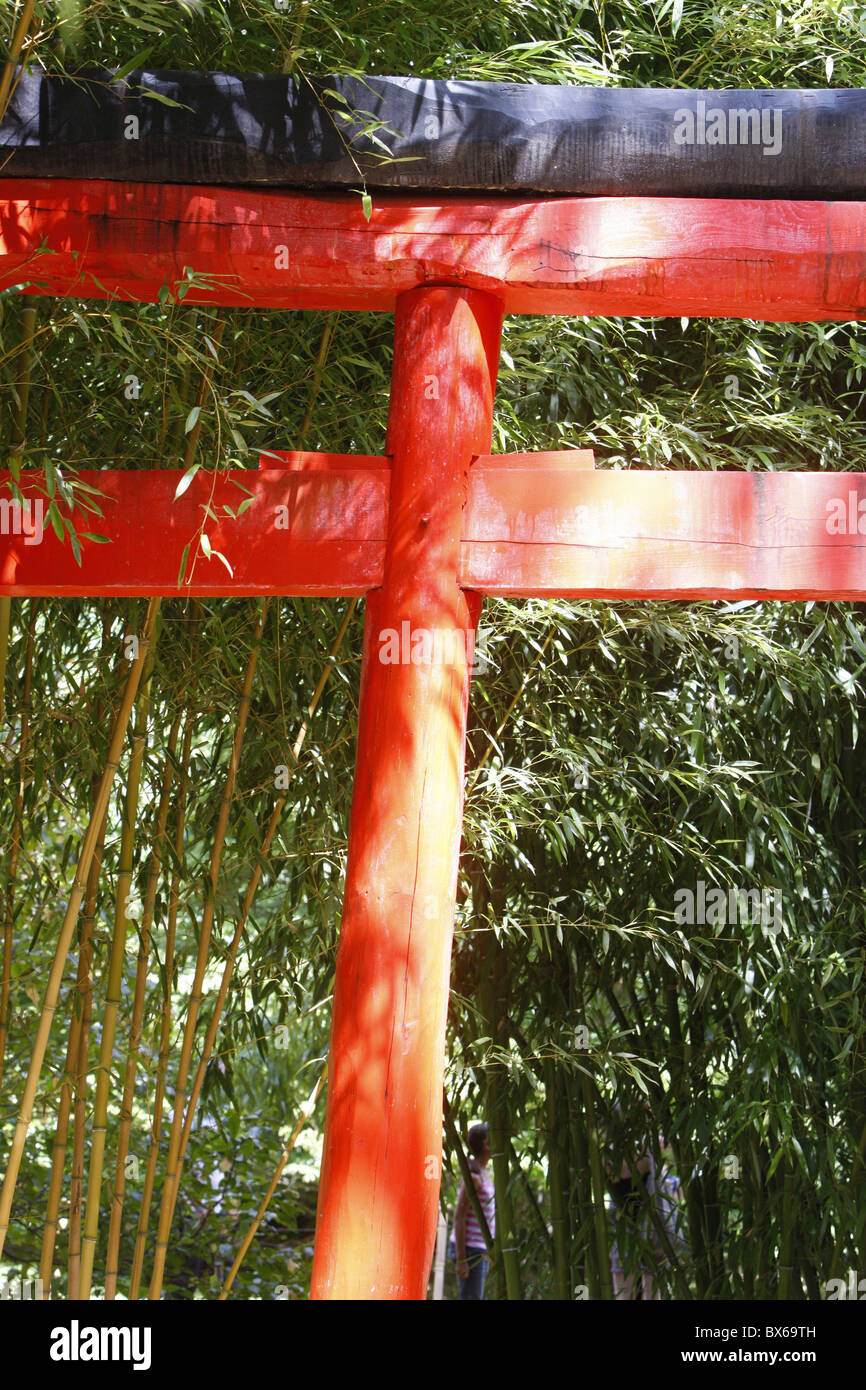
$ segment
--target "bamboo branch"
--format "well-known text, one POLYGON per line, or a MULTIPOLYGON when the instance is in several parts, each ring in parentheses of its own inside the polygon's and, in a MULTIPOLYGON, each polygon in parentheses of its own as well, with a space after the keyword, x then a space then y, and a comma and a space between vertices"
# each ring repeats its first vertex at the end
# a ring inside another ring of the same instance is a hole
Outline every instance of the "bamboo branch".
MULTIPOLYGON (((97 907, 99 881, 104 853, 104 840, 108 810, 106 806, 93 859, 89 871, 80 933, 76 991, 80 1016, 80 1024, 74 1082, 74 1107, 72 1165, 69 1205, 67 1300, 77 1300, 80 1281, 81 1253, 81 1223, 84 1183, 89 1047, 93 992, 93 941, 97 907)), ((98 792, 98 782, 94 788, 94 803, 98 792)))
POLYGON ((265 599, 262 606, 244 680, 229 765, 213 845, 193 984, 189 1002, 179 1063, 172 1123, 152 1276, 148 1296, 152 1301, 160 1298, 171 1225, 178 1187, 181 1139, 194 1034, 203 997, 203 983, 206 970, 215 909, 218 877, 248 715, 259 648, 269 601, 265 599))
POLYGON ((143 1017, 154 910, 162 860, 162 848, 168 817, 174 758, 182 715, 178 712, 171 726, 164 763, 154 835, 144 899, 134 991, 133 1008, 117 1145, 113 1201, 111 1211, 105 1277, 105 1300, 116 1298, 119 1252, 126 1177, 126 1160, 128 1154, 136 1076, 143 1017))
POLYGON ((138 1298, 143 1268, 145 1248, 162 1126, 162 1111, 169 1054, 172 1019, 171 1010, 177 914, 179 903, 179 889, 183 858, 186 804, 192 735, 195 721, 194 711, 190 709, 187 718, 181 762, 175 818, 174 863, 169 894, 164 968, 165 986, 151 1132, 137 1228, 129 1295, 130 1301, 138 1298))
POLYGON ((553 1238, 547 1225, 537 1196, 533 1188, 530 1180, 522 1165, 511 1138, 507 1137, 507 1144, 510 1161, 518 1175, 540 1236, 543 1240, 547 1249, 552 1250, 553 1238))
POLYGON ((35 304, 28 301, 22 311, 21 343, 19 351, 22 355, 19 378, 16 384, 17 401, 13 417, 12 432, 12 454, 19 454, 23 451, 25 443, 27 411, 30 390, 32 366, 34 358, 33 344, 36 325, 37 309, 35 304))
POLYGON ((0 123, 5 116, 13 90, 13 77, 26 42, 34 14, 35 0, 26 0, 12 38, 10 46, 9 57, 0 76, 0 123))
POLYGON ((35 623, 39 600, 32 600, 29 615, 21 706, 21 727, 18 762, 18 784, 13 811, 12 837, 9 852, 4 908, 2 979, 0 986, 0 1094, 2 1090, 3 1067, 7 1040, 12 960, 15 890, 20 849, 26 766, 29 738, 35 623))
POLYGON ((285 1165, 294 1147, 301 1130, 312 1112, 320 1092, 326 1080, 328 1068, 326 1063, 314 1089, 306 1103, 280 1159, 271 1181, 254 1219, 240 1247, 218 1297, 218 1302, 226 1299, 243 1260, 267 1209, 285 1165))
POLYGON ((488 744, 472 772, 466 791, 467 800, 475 784, 478 776, 486 764, 492 750, 498 741, 515 708, 527 687, 532 673, 541 661, 548 646, 553 637, 555 630, 552 626, 535 658, 528 668, 524 677, 498 725, 492 738, 488 737, 488 744))
POLYGON ((11 616, 11 599, 8 595, 0 596, 0 723, 5 718, 5 683, 8 655, 8 644, 11 616))
MULTIPOLYGON (((201 413, 210 390, 214 370, 217 364, 216 359, 207 362, 200 381, 195 404, 200 412, 187 436, 182 466, 184 470, 190 468, 195 460, 202 423, 201 413)), ((210 338, 215 348, 219 348, 225 329, 225 319, 220 317, 210 338)))
MULTIPOLYGON (((19 762, 19 778, 13 818, 12 842, 10 849, 4 919, 2 980, 0 987, 0 1094, 2 1094, 2 1076, 8 1028, 8 1010, 11 975, 14 895, 20 843, 23 803, 24 773, 26 758, 33 651, 34 624, 38 603, 34 601, 31 605, 26 651, 19 762)), ((13 421, 13 455, 23 448, 33 354, 32 345, 36 319, 36 307, 27 302, 22 311, 22 344, 24 353, 13 421)), ((5 716, 5 683, 8 655, 8 642, 11 618, 11 598, 5 596, 0 599, 0 722, 5 716)))
POLYGON ((561 1301, 571 1301, 570 1277, 570 1215, 567 1197, 567 1177, 569 1154, 569 1129, 562 1121, 559 1079, 556 1074, 555 1060, 552 1055, 544 1058, 545 1106, 548 1158, 548 1179, 550 1192, 553 1253, 554 1288, 556 1298, 561 1301))
POLYGON ((115 722, 108 756, 101 780, 97 800, 82 847, 67 908, 64 917, 46 990, 32 1055, 23 1093, 0 1198, 0 1255, 4 1244, 9 1225, 13 1196, 34 1107, 35 1099, 64 971, 103 815, 107 805, 148 651, 159 600, 150 600, 148 607, 138 653, 130 668, 115 722))
POLYGON ((337 313, 327 319, 322 335, 315 365, 306 409, 299 436, 299 444, 303 444, 311 424, 314 405, 321 383, 321 375, 327 360, 339 314, 337 313))
MULTIPOLYGON (((54 1257, 67 1144, 69 1114, 74 1104, 73 1145, 68 1246, 67 1298, 77 1297, 80 1268, 80 1222, 84 1161, 88 1046, 92 1006, 92 972, 93 930, 108 808, 106 808, 88 876, 80 930, 77 974, 71 1013, 64 1082, 62 1086, 53 1148, 52 1165, 40 1262, 43 1298, 50 1300, 54 1257)), ((110 620, 104 608, 101 654, 105 655, 109 643, 110 620)), ((104 708, 102 702, 97 701, 95 725, 100 728, 104 708)), ((94 779, 91 790, 94 803, 98 792, 98 779, 94 779)))
POLYGON ((44 1300, 50 1300, 54 1253, 67 1146, 68 1124, 73 1095, 81 1029, 81 1017, 76 1005, 78 1000, 73 996, 67 1050, 52 1155, 52 1166, 41 1250, 39 1272, 44 1300))
MULTIPOLYGON (((137 700, 132 743, 128 769, 116 890, 113 934, 109 958, 105 1009, 102 1026, 92 1129, 90 1165, 81 1252, 80 1299, 90 1299, 92 1277, 99 1221, 99 1209, 107 1132, 112 1063, 117 1019, 120 1006, 126 946, 128 900, 132 878, 136 820, 149 707, 150 683, 154 660, 155 636, 147 653, 147 668, 137 700)), ((160 600, 150 601, 156 615, 160 600)))
MULTIPOLYGON (((76 987, 77 1005, 80 1024, 78 1051, 75 1059, 73 1136, 67 1248, 67 1300, 78 1299, 81 1267, 81 1225, 84 1182, 90 1038, 93 996, 93 944, 108 811, 107 804, 89 873, 79 938, 79 952, 76 987)), ((104 660, 110 644, 112 620, 109 607, 104 606, 102 612, 101 660, 104 660)), ((103 700, 97 700, 94 724, 101 728, 104 711, 103 700)), ((94 779, 91 788, 94 804, 98 793, 98 779, 94 779)))
POLYGON ((600 1295, 603 1300, 611 1300, 610 1262, 609 1258, 607 1220, 604 1198, 605 1187, 592 1098, 592 1084, 588 1074, 584 1071, 581 1075, 581 1082, 590 1164, 591 1182, 593 1194, 593 1221, 596 1273, 600 1288, 600 1295))
POLYGON ((275 803, 262 843, 259 860, 254 867, 231 943, 228 949, 223 975, 210 1021, 185 1115, 178 1164, 178 1187, 194 1116, 231 981, 238 947, 263 872, 262 861, 267 858, 274 835, 288 795, 288 787, 297 768, 301 751, 311 722, 345 635, 358 600, 352 599, 331 649, 292 748, 292 767, 288 770, 287 786, 275 803))
MULTIPOLYGON (((507 1301, 521 1301, 522 1297, 514 1210, 510 1186, 510 1168, 507 1148, 508 1128, 507 1106, 502 1068, 495 1060, 485 1064, 487 1095, 487 1117, 496 1199, 496 1249, 501 1257, 507 1301)), ((479 1005, 485 1020, 486 1031, 494 1047, 506 1048, 508 1043, 506 985, 504 950, 492 930, 487 935, 483 975, 479 993, 479 1005)))

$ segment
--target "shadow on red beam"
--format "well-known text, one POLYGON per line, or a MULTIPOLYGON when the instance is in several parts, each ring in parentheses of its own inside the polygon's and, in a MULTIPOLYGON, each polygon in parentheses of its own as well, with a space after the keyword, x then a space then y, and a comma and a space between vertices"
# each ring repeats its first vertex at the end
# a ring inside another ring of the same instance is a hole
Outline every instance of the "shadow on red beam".
POLYGON ((42 473, 21 472, 24 506, 12 500, 6 486, 9 474, 0 472, 0 593, 21 596, 125 595, 216 596, 361 594, 382 582, 390 472, 386 459, 365 456, 293 455, 294 465, 219 473, 200 470, 180 497, 175 497, 182 470, 90 471, 77 474, 77 480, 101 491, 101 517, 77 508, 72 517, 76 531, 106 536, 108 544, 81 539, 81 565, 77 565, 69 539, 58 540, 49 518, 42 473), (214 553, 208 559, 200 542, 202 532, 214 553))
POLYGON ((608 197, 584 198, 375 194, 368 222, 359 197, 270 190, 86 181, 1 179, 0 184, 0 288, 26 283, 33 294, 155 302, 164 288, 182 284, 189 268, 198 277, 185 296, 192 302, 253 307, 392 311, 398 293, 423 283, 453 283, 486 290, 502 297, 507 313, 722 316, 780 321, 844 320, 866 316, 863 258, 866 202, 608 197))

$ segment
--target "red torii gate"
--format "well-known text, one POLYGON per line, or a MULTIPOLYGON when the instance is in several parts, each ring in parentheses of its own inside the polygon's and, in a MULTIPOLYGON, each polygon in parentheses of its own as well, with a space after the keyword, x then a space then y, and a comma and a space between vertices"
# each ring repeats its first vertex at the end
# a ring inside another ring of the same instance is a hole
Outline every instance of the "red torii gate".
MULTIPOLYGON (((0 288, 26 282, 29 293, 156 301, 163 286, 183 280, 186 266, 213 279, 188 291, 190 302, 261 307, 371 309, 395 312, 395 350, 388 434, 383 458, 296 453, 262 455, 259 472, 199 473, 176 501, 180 471, 82 473, 81 479, 106 494, 99 526, 112 545, 84 545, 81 568, 54 535, 0 534, 0 593, 12 595, 176 595, 184 547, 196 533, 202 505, 236 504, 235 478, 254 494, 248 510, 209 527, 211 541, 233 567, 189 559, 183 592, 200 595, 367 595, 356 771, 333 1017, 326 1124, 312 1293, 317 1298, 423 1298, 432 1257, 441 1166, 441 1098, 472 640, 484 594, 608 598, 704 598, 861 599, 866 597, 866 550, 858 530, 866 502, 866 473, 594 471, 590 452, 491 456, 491 424, 502 318, 506 312, 737 316, 770 320, 854 319, 863 316, 866 203, 661 197, 541 198, 377 195, 369 222, 355 197, 199 186, 4 179, 0 191, 0 288)), ((36 500, 41 475, 22 473, 22 493, 36 500)))

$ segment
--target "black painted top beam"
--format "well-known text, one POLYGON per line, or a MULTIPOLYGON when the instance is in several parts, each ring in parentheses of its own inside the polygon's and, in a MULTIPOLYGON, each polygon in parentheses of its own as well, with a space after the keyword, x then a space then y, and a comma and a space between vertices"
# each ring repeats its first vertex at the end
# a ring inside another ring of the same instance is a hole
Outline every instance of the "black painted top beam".
POLYGON ((420 78, 334 76, 309 80, 290 77, 189 72, 131 73, 119 82, 108 72, 89 69, 72 79, 22 73, 0 132, 0 177, 45 177, 324 188, 399 189, 613 195, 866 198, 866 93, 864 89, 709 91, 429 81, 420 78))

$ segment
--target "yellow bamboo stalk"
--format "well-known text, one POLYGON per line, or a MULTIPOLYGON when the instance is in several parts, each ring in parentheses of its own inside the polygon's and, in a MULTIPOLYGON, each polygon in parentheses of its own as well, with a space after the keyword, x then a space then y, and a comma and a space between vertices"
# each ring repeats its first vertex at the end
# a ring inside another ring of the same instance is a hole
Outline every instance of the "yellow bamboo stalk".
POLYGON ((497 743, 517 704, 526 689, 533 671, 540 663, 552 638, 554 631, 552 627, 535 658, 526 672, 525 676, 498 725, 493 737, 489 742, 473 771, 467 787, 466 793, 467 797, 473 788, 478 775, 486 764, 492 750, 497 743))
POLYGON ((33 344, 36 324, 37 308, 33 302, 28 301, 21 312, 21 343, 18 351, 22 356, 17 384, 17 403, 14 412, 12 433, 13 437, 12 454, 19 454, 23 452, 25 442, 27 411, 34 355, 33 344))
MULTIPOLYGON (((92 1129, 90 1165, 81 1249, 80 1299, 89 1300, 99 1223, 99 1210, 106 1141, 114 1043, 124 970, 127 928, 127 904, 132 882, 136 821, 149 709, 150 686, 155 648, 155 639, 149 646, 146 671, 137 700, 123 817, 116 890, 113 934, 109 958, 107 986, 101 1036, 92 1129)), ((151 604, 158 613, 160 600, 156 599, 151 604)))
POLYGON ((203 983, 206 970, 215 908, 217 883, 249 708, 260 642, 270 600, 264 599, 244 679, 227 775, 213 845, 193 983, 187 1013, 179 1063, 172 1122, 152 1275, 148 1295, 149 1300, 160 1298, 178 1178, 178 1160, 194 1034, 203 997, 203 983))
MULTIPOLYGON (((88 1077, 93 990, 93 944, 108 808, 107 803, 88 876, 80 930, 76 993, 80 1018, 79 1044, 74 1079, 72 1166, 70 1186, 67 1246, 67 1301, 77 1300, 80 1280, 81 1222, 84 1189, 88 1077)), ((112 616, 110 607, 103 605, 101 659, 105 659, 111 640, 112 616)), ((100 728, 105 712, 104 701, 98 700, 93 724, 100 728)), ((93 778, 91 793, 95 805, 99 783, 98 778, 93 778)))
POLYGON ((130 1302, 138 1298, 143 1268, 145 1248, 161 1133, 163 1105, 170 1044, 172 988, 175 940, 184 839, 186 800, 192 735, 195 719, 195 712, 191 709, 187 717, 181 763, 175 823, 174 862, 169 894, 164 969, 166 985, 162 1016, 151 1134, 140 1206, 129 1295, 130 1302))
POLYGON ((312 421, 313 409, 321 384, 321 376, 328 357, 339 313, 336 313, 328 318, 324 327, 315 365, 306 409, 300 432, 299 443, 303 443, 312 421))
MULTIPOLYGON (((80 935, 76 991, 80 1014, 80 1022, 77 1057, 75 1061, 72 1166, 69 1206, 67 1300, 77 1300, 80 1280, 81 1221, 84 1181, 87 1104, 87 1085, 93 986, 93 938, 96 915, 98 887, 104 853, 104 841, 108 809, 106 805, 95 851, 88 875, 80 935)), ((98 783, 94 784, 94 803, 98 792, 98 783)))
MULTIPOLYGON (((32 600, 26 648, 18 788, 13 816, 13 834, 10 849, 4 917, 2 983, 0 987, 0 1094, 2 1094, 2 1078, 8 1028, 8 1014, 12 959, 14 897, 19 853, 30 700, 35 615, 38 607, 38 600, 32 600)), ((13 417, 13 455, 23 450, 33 355, 33 340, 36 318, 36 306, 27 302, 22 310, 22 329, 21 336, 23 357, 18 384, 18 398, 13 417)), ((5 716, 5 682, 8 654, 8 642, 11 618, 11 599, 6 595, 0 601, 0 722, 5 716)))
MULTIPOLYGON (((70 1186, 67 1246, 67 1300, 77 1300, 80 1279, 81 1221, 84 1183, 87 1107, 87 1086, 93 987, 93 942, 108 809, 106 805, 87 880, 80 931, 76 991, 77 1006, 80 1019, 79 1039, 74 1076, 72 1165, 70 1186)), ((103 605, 101 659, 105 658, 111 638, 112 617, 109 607, 103 605)), ((101 725, 105 710, 103 701, 98 701, 94 721, 96 728, 101 725)), ((91 788, 91 794, 95 806, 99 783, 98 778, 93 778, 91 788)))
POLYGON ((119 1252, 132 1112, 150 952, 151 930, 162 859, 162 846, 167 824, 174 757, 181 719, 179 712, 171 725, 163 770, 157 814, 143 907, 129 1043, 121 1108, 105 1276, 105 1300, 116 1298, 119 1252))
POLYGON ((108 802, 149 646, 159 600, 150 600, 137 655, 130 668, 114 727, 107 760, 101 779, 96 803, 83 843, 46 990, 27 1077, 24 1088, 0 1198, 0 1256, 4 1246, 10 1218, 12 1202, 54 1014, 56 1010, 63 974, 85 888, 86 880, 103 817, 108 802))
POLYGON ((231 1269, 228 1274, 218 1297, 218 1301, 225 1301, 243 1260, 271 1200, 282 1172, 303 1127, 313 1110, 320 1092, 326 1080, 328 1068, 326 1064, 312 1093, 302 1111, 298 1121, 282 1154, 266 1193, 254 1219, 242 1243, 231 1269))
MULTIPOLYGON (((52 1163, 40 1261, 40 1275, 43 1299, 50 1300, 54 1259, 67 1146, 69 1117, 74 1103, 73 1147, 68 1240, 68 1271, 67 1298, 77 1298, 80 1269, 80 1221, 83 1180, 86 1114, 87 1065, 92 996, 92 947, 98 885, 104 848, 106 809, 87 879, 80 932, 76 986, 71 1014, 64 1080, 62 1086, 53 1148, 52 1163)), ((110 621, 103 615, 103 655, 108 645, 110 621)), ((100 722, 103 707, 101 702, 97 703, 96 723, 100 722)), ((98 782, 95 778, 92 789, 94 800, 98 790, 98 782)))
POLYGON ((52 1167, 43 1233, 39 1271, 43 1300, 50 1300, 53 1269, 53 1263, 67 1145, 68 1124, 75 1082, 81 1027, 81 1016, 76 1006, 77 1000, 73 997, 66 1058, 52 1154, 52 1167))
POLYGON ((301 35, 306 21, 309 8, 310 0, 302 0, 296 22, 290 42, 288 52, 283 64, 282 71, 285 75, 291 73, 294 67, 296 51, 298 47, 301 35))
MULTIPOLYGON (((201 427, 201 413, 187 436, 182 467, 186 470, 191 467, 195 459, 201 427)), ((196 399, 196 404, 201 412, 210 390, 214 370, 217 364, 215 359, 207 363, 201 378, 196 399)), ((225 329, 225 318, 220 318, 210 336, 215 348, 219 348, 225 329)))
POLYGON ((26 41, 33 18, 35 5, 35 0, 26 0, 12 38, 9 57, 0 76, 0 122, 5 116, 13 88, 14 73, 26 41))
POLYGON ((8 656, 8 644, 11 616, 11 598, 7 596, 0 596, 0 723, 5 718, 5 680, 8 656))
POLYGON ((4 909, 2 980, 0 987, 0 1094, 2 1094, 2 1075, 7 1041, 12 962, 14 901, 20 845, 27 755, 28 751, 31 703, 32 670, 34 647, 35 622, 38 600, 32 600, 29 618, 21 706, 21 726, 18 765, 18 784, 13 812, 12 838, 10 843, 4 909))
POLYGON ((228 949, 224 970, 189 1099, 181 1137, 175 1195, 178 1190, 194 1116, 228 992, 242 932, 263 873, 262 861, 267 858, 274 834, 288 795, 288 786, 297 768, 300 755, 310 724, 323 692, 357 604, 357 599, 352 599, 331 649, 292 748, 292 766, 289 770, 286 789, 282 791, 272 811, 261 848, 260 859, 254 867, 231 943, 228 949))

